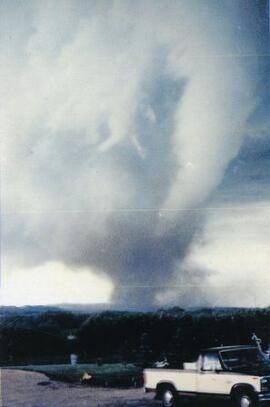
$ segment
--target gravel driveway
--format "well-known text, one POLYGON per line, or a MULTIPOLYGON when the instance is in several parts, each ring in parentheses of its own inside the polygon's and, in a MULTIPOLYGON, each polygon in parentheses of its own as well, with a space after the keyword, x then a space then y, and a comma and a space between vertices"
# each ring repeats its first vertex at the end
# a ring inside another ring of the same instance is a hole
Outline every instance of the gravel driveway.
POLYGON ((127 406, 134 407, 159 407, 160 403, 153 401, 153 394, 144 394, 143 389, 119 389, 97 388, 86 387, 79 385, 71 385, 63 383, 50 381, 45 375, 37 373, 17 370, 11 370, 1 369, 1 386, 0 407, 84 407, 123 407, 127 406))

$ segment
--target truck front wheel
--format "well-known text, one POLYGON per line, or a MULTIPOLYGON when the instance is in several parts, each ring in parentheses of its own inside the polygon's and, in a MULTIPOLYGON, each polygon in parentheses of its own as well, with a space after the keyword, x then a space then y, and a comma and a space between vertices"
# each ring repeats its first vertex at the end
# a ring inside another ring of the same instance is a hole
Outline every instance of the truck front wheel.
POLYGON ((237 407, 254 407, 257 405, 257 401, 254 395, 250 392, 244 392, 237 395, 236 402, 237 407))
POLYGON ((178 396, 176 392, 173 388, 171 388, 167 387, 169 388, 164 388, 162 392, 162 406, 165 407, 176 407, 178 404, 178 396))

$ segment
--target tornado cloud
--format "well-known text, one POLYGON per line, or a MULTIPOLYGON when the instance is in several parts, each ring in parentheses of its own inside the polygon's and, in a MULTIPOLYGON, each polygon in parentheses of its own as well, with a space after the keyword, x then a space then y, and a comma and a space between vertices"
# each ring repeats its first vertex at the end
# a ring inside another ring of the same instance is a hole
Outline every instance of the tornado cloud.
MULTIPOLYGON (((15 267, 18 271, 55 261, 68 265, 75 273, 80 268, 97 270, 112 281, 114 288, 112 302, 126 305, 147 306, 175 302, 182 305, 207 304, 204 288, 209 275, 208 271, 187 267, 185 259, 195 238, 199 239, 204 226, 207 202, 221 182, 227 167, 240 151, 247 130, 249 118, 256 108, 256 60, 244 56, 258 51, 254 34, 257 28, 247 16, 262 13, 256 2, 236 1, 80 1, 23 2, 2 2, 3 13, 14 26, 12 38, 3 42, 2 65, 4 70, 2 90, 5 103, 4 142, 2 185, 3 249, 6 267, 15 267)), ((3 26, 3 36, 8 34, 3 26)))

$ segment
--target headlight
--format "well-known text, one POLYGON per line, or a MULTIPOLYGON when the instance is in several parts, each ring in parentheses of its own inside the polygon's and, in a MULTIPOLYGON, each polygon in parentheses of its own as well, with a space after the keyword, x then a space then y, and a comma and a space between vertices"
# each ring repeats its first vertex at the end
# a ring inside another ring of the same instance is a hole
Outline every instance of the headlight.
POLYGON ((261 390, 262 392, 269 391, 270 391, 270 378, 262 378, 261 381, 261 390))

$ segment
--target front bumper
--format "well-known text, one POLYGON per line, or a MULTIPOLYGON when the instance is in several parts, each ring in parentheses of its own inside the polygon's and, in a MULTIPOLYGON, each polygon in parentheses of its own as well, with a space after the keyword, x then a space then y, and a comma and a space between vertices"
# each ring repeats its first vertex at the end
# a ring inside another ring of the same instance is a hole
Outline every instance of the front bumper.
POLYGON ((258 394, 258 397, 259 401, 270 401, 270 390, 269 392, 261 393, 258 394))

